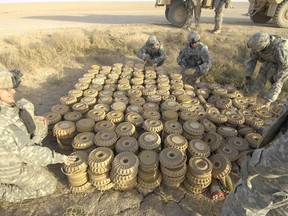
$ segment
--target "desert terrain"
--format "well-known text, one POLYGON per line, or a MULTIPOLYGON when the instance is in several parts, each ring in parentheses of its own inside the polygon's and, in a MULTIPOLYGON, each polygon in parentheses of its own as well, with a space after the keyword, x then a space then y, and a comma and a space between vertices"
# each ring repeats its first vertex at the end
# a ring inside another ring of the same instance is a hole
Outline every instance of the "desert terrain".
MULTIPOLYGON (((185 45, 188 31, 171 26, 165 18, 163 7, 155 8, 154 2, 91 3, 49 3, 17 4, 0 4, 0 64, 10 68, 16 67, 22 71, 23 75, 22 82, 17 95, 19 99, 23 97, 34 103, 36 114, 41 115, 50 111, 52 106, 59 104, 59 98, 67 94, 69 90, 73 89, 78 80, 94 64, 102 66, 111 66, 115 63, 123 63, 127 61, 142 62, 136 58, 135 53, 146 41, 149 35, 156 35, 165 47, 168 57, 162 69, 170 73, 180 71, 176 61, 180 48, 185 45)), ((205 216, 219 216, 224 202, 212 202, 209 193, 197 196, 190 193, 183 187, 172 189, 162 186, 147 195, 143 195, 136 190, 126 191, 111 190, 104 192, 90 190, 84 193, 72 194, 69 190, 67 180, 60 170, 60 165, 48 166, 59 180, 58 189, 53 195, 16 204, 11 204, 0 201, 0 215, 86 215, 169 215, 190 215, 195 211, 205 216), (69 208, 79 209, 76 213, 68 213, 69 208)), ((209 32, 213 27, 214 10, 202 9, 200 33, 202 42, 208 46, 213 60, 213 65, 206 81, 233 85, 241 89, 245 62, 250 54, 246 44, 247 39, 254 33, 259 31, 288 37, 288 29, 281 29, 276 27, 271 23, 257 25, 251 22, 249 18, 241 15, 247 12, 248 3, 232 3, 232 8, 227 9, 224 16, 223 32, 218 35, 214 35, 209 32)), ((52 149, 56 149, 56 142, 49 136, 45 141, 45 145, 52 149)), ((280 99, 287 98, 287 87, 285 86, 281 95, 280 99)), ((236 174, 233 179, 237 180, 236 174)))

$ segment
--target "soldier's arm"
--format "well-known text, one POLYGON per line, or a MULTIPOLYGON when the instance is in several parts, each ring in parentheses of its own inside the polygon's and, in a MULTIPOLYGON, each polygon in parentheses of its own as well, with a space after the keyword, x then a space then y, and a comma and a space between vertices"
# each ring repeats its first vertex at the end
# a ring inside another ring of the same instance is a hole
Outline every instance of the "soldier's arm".
POLYGON ((202 76, 203 75, 207 74, 212 65, 212 63, 211 58, 209 54, 208 48, 205 44, 205 47, 204 45, 201 51, 201 58, 203 63, 200 65, 199 66, 199 72, 202 76))
POLYGON ((265 148, 255 150, 249 162, 249 168, 250 172, 264 176, 268 178, 273 178, 288 174, 288 168, 287 170, 288 162, 288 145, 287 147, 288 139, 288 123, 286 123, 281 129, 280 131, 272 142, 272 144, 270 147, 263 149, 265 148))
POLYGON ((259 57, 257 53, 252 51, 251 51, 249 59, 246 64, 245 76, 247 76, 252 77, 257 63, 257 61, 259 57))
POLYGON ((277 59, 278 69, 277 67, 278 71, 277 72, 281 74, 282 73, 288 73, 288 41, 284 42, 286 43, 282 43, 276 50, 275 53, 276 61, 277 59))
POLYGON ((137 57, 143 60, 145 60, 147 52, 146 45, 145 45, 139 49, 137 53, 137 57))
POLYGON ((187 64, 186 60, 185 59, 185 48, 187 47, 183 47, 180 51, 178 57, 177 56, 177 61, 178 65, 182 66, 186 66, 187 64))
POLYGON ((159 57, 158 57, 154 59, 154 63, 158 64, 160 62, 166 59, 166 53, 163 46, 161 45, 159 49, 159 57))

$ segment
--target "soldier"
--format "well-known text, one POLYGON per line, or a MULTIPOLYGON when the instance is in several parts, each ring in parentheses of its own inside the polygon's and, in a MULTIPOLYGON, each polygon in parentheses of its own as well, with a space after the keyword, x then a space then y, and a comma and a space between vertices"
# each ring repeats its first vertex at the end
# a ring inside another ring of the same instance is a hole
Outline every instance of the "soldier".
POLYGON ((247 155, 246 160, 242 161, 241 172, 241 178, 230 193, 226 199, 221 216, 240 216, 245 215, 254 216, 277 215, 287 215, 288 203, 288 144, 288 104, 286 101, 286 110, 278 119, 264 134, 259 144, 259 148, 254 151, 251 156, 247 155))
POLYGON ((214 21, 215 25, 213 30, 212 31, 213 34, 216 34, 221 33, 222 28, 223 18, 225 8, 229 8, 229 7, 231 0, 216 0, 214 1, 213 2, 213 8, 215 8, 214 11, 215 12, 214 21))
POLYGON ((245 80, 246 84, 249 86, 251 82, 251 77, 252 77, 258 60, 262 64, 257 77, 251 89, 251 93, 252 97, 257 97, 258 93, 263 89, 268 79, 271 84, 270 88, 267 92, 264 98, 265 100, 264 106, 269 108, 270 104, 276 100, 281 92, 282 88, 288 77, 288 40, 282 37, 275 35, 271 35, 264 33, 258 32, 253 35, 248 41, 247 45, 251 50, 250 57, 246 67, 245 80))
POLYGON ((177 62, 182 68, 182 72, 181 70, 183 81, 192 84, 200 82, 200 78, 206 74, 207 74, 212 64, 211 59, 209 55, 208 47, 200 41, 200 36, 198 32, 197 31, 193 31, 188 34, 188 44, 182 48, 177 58, 177 62))
POLYGON ((194 12, 195 29, 198 29, 199 27, 201 12, 201 10, 202 0, 188 0, 187 3, 187 7, 188 13, 187 20, 183 27, 189 30, 190 29, 191 31, 192 22, 193 18, 193 14, 194 12))
POLYGON ((26 199, 35 198, 51 194, 56 190, 57 181, 53 176, 45 167, 46 165, 60 163, 70 164, 76 160, 75 156, 68 156, 57 153, 40 145, 47 133, 47 126, 45 118, 38 116, 34 116, 34 107, 32 103, 24 99, 15 102, 14 98, 16 91, 15 89, 19 86, 22 74, 16 70, 9 71, 5 68, 0 68, 0 152, 0 198, 9 202, 18 202, 26 199))
POLYGON ((164 62, 166 58, 166 54, 163 45, 157 40, 156 36, 151 35, 148 39, 144 46, 142 48, 141 47, 137 53, 137 57, 143 60, 145 64, 145 66, 150 66, 155 65, 156 67, 161 66, 164 62))

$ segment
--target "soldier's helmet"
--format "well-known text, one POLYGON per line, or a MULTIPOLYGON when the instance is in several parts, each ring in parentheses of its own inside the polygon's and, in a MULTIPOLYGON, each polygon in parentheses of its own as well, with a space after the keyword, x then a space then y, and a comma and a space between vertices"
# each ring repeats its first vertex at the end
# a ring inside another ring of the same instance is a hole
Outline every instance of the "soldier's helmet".
POLYGON ((188 34, 188 38, 187 38, 189 45, 191 43, 195 43, 200 41, 200 36, 198 32, 196 31, 192 31, 188 34))
POLYGON ((19 70, 14 69, 10 71, 6 68, 0 68, 0 89, 6 89, 17 88, 21 82, 21 78, 22 74, 19 70))
POLYGON ((260 51, 267 47, 268 46, 270 42, 270 38, 269 34, 260 32, 258 32, 251 36, 247 43, 248 48, 249 48, 256 51, 260 51))
POLYGON ((158 42, 157 38, 155 37, 157 36, 152 35, 150 36, 149 37, 147 43, 149 46, 153 46, 157 44, 158 42))

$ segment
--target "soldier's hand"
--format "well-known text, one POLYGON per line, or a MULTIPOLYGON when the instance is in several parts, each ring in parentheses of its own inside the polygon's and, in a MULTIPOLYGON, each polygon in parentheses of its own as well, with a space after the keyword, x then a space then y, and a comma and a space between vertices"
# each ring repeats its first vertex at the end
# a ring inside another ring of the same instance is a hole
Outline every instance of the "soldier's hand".
POLYGON ((197 72, 196 71, 194 68, 190 68, 190 69, 185 70, 185 74, 189 76, 193 75, 197 72))
POLYGON ((64 163, 65 165, 69 165, 75 162, 76 162, 77 158, 77 156, 75 155, 67 156, 65 155, 64 159, 64 163))

